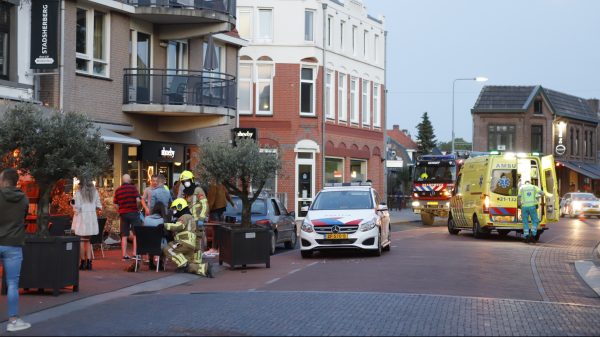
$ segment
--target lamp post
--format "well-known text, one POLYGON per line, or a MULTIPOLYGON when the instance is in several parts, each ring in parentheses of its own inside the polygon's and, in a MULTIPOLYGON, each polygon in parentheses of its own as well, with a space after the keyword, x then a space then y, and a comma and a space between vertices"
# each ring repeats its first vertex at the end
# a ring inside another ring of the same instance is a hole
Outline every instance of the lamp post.
POLYGON ((455 134, 454 127, 455 113, 454 114, 455 107, 454 109, 455 103, 454 105, 455 97, 455 85, 457 81, 471 81, 484 82, 488 80, 488 79, 489 78, 477 76, 479 77, 469 78, 462 78, 454 79, 453 83, 452 94, 452 144, 451 153, 454 154, 455 150, 455 134))

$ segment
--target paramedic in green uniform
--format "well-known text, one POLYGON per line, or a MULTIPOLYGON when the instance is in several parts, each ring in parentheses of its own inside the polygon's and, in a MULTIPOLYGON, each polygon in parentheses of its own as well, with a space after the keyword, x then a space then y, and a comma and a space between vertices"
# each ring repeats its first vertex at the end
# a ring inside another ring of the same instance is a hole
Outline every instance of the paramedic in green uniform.
POLYGON ((544 195, 544 192, 538 187, 530 183, 530 181, 526 181, 520 188, 518 194, 518 200, 521 206, 523 225, 523 237, 525 242, 536 241, 537 229, 539 222, 537 211, 540 196, 544 195), (529 233, 529 217, 531 217, 532 226, 531 227, 531 233, 529 233))

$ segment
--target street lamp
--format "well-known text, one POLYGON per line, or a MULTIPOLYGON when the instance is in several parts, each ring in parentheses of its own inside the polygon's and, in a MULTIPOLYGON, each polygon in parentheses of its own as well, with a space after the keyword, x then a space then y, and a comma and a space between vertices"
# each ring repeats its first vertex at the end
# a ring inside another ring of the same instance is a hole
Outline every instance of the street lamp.
POLYGON ((455 143, 454 118, 454 108, 455 94, 454 96, 455 90, 455 85, 457 81, 471 81, 484 82, 488 80, 488 78, 479 76, 478 77, 470 78, 462 78, 454 79, 453 83, 452 94, 452 149, 451 153, 454 154, 455 150, 455 143))

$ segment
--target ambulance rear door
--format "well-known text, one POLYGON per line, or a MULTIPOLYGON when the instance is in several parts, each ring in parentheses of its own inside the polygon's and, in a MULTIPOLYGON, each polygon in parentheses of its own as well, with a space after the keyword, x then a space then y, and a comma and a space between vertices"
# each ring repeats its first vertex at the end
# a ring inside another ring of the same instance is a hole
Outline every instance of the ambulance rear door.
POLYGON ((541 157, 542 177, 542 184, 544 192, 546 192, 545 199, 545 216, 547 222, 559 222, 559 202, 556 178, 555 165, 553 155, 541 157))

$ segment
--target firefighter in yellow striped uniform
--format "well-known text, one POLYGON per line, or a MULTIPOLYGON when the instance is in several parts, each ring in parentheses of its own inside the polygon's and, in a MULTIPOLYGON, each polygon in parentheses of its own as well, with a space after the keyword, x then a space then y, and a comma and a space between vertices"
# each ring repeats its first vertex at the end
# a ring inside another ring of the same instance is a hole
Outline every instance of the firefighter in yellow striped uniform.
POLYGON ((208 201, 205 192, 200 185, 196 183, 192 172, 186 170, 181 173, 180 178, 181 186, 180 190, 182 198, 186 199, 193 217, 197 226, 196 233, 198 238, 200 250, 206 250, 206 235, 204 231, 204 224, 208 216, 208 201))
POLYGON ((174 215, 177 219, 177 223, 165 223, 165 229, 174 232, 174 240, 168 243, 163 250, 165 256, 171 259, 177 266, 177 272, 188 272, 212 278, 213 277, 210 263, 202 263, 202 253, 198 248, 196 232, 196 223, 191 213, 186 200, 182 198, 174 200, 171 206, 174 215))

